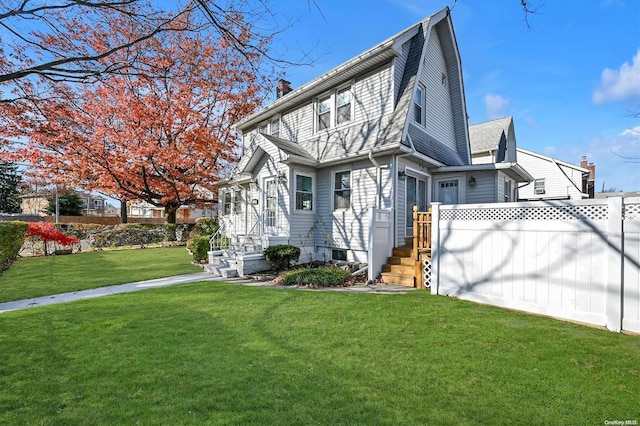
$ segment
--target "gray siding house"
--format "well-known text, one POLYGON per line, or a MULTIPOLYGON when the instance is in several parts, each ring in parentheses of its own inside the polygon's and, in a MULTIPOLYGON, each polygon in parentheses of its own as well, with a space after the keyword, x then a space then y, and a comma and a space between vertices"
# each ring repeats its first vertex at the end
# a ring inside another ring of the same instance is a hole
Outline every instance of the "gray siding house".
POLYGON ((220 219, 224 232, 231 239, 262 247, 285 243, 302 247, 301 262, 330 259, 367 262, 369 252, 372 209, 384 211, 391 219, 391 229, 383 249, 391 253, 391 248, 405 245, 406 237, 412 237, 412 210, 414 205, 424 212, 434 200, 449 204, 502 201, 494 187, 488 189, 485 181, 495 182, 498 174, 512 177, 512 181, 527 182, 530 177, 515 163, 472 165, 461 63, 449 9, 445 8, 310 82, 293 90, 281 80, 276 101, 262 110, 241 120, 235 127, 243 135, 243 156, 229 179, 219 182, 220 219))

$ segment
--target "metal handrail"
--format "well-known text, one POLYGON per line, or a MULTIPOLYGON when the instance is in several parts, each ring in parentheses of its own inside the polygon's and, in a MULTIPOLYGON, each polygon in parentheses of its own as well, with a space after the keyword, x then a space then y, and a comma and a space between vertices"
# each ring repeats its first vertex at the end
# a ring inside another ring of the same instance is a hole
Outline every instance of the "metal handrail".
POLYGON ((228 249, 230 241, 228 238, 223 235, 225 229, 224 222, 225 221, 221 221, 218 229, 212 236, 209 241, 210 251, 214 251, 228 249))

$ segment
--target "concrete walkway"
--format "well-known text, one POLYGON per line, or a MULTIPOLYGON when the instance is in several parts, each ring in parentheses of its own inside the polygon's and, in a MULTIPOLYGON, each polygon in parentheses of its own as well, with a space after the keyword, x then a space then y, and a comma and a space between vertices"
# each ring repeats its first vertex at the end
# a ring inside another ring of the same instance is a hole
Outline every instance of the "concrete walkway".
MULTIPOLYGON (((149 289, 203 281, 217 281, 248 286, 287 289, 294 289, 289 286, 275 285, 274 283, 240 278, 224 278, 216 277, 206 272, 202 272, 123 284, 65 293, 22 300, 0 303, 0 314, 6 312, 68 302, 78 300, 94 298, 116 294, 132 292, 149 289)), ((413 289, 412 288, 390 284, 376 284, 366 285, 362 284, 348 287, 317 289, 311 289, 303 287, 295 288, 300 290, 319 291, 349 292, 356 293, 397 294, 403 294, 413 289)))

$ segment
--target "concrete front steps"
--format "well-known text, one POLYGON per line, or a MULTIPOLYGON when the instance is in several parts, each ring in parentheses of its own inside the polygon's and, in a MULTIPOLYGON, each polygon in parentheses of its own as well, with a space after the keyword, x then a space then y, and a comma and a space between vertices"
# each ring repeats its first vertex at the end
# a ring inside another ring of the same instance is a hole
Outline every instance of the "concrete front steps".
POLYGON ((204 270, 215 276, 225 278, 232 278, 238 276, 236 260, 228 256, 228 254, 224 251, 215 251, 213 252, 209 252, 209 263, 204 265, 204 270))
POLYGON ((412 256, 412 249, 407 247, 399 247, 393 249, 392 256, 388 258, 388 263, 383 266, 382 274, 381 274, 383 282, 390 284, 394 284, 411 287, 415 287, 415 261, 412 256))

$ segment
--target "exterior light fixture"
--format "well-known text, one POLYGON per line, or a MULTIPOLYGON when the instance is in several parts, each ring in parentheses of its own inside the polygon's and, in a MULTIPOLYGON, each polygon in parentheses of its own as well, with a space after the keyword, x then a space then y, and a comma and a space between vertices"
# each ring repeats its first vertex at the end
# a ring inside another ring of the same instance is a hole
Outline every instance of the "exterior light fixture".
POLYGON ((400 170, 398 173, 398 179, 401 181, 405 181, 407 177, 406 171, 404 170, 400 170))
POLYGON ((471 187, 474 187, 476 184, 476 180, 472 175, 468 181, 468 185, 471 187))

